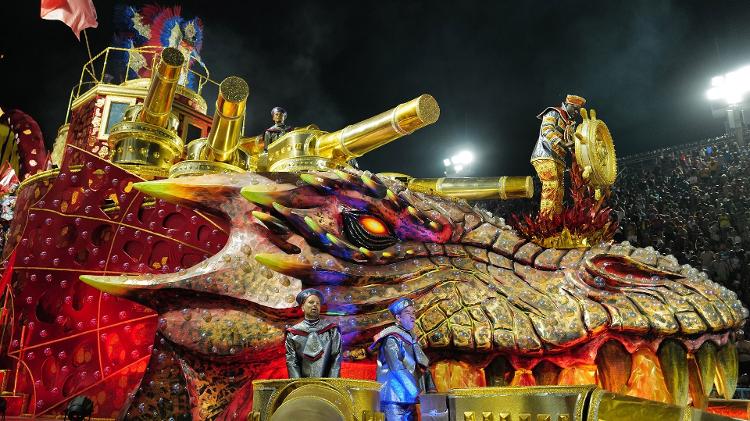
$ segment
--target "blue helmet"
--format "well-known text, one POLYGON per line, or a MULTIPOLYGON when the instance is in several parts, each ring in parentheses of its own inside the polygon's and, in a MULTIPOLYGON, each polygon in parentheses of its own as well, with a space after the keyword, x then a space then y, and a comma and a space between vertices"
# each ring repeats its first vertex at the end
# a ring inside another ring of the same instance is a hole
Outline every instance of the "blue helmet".
POLYGON ((300 307, 302 306, 308 297, 312 295, 317 295, 323 305, 324 299, 323 294, 318 290, 313 288, 309 288, 301 291, 296 297, 296 301, 300 307))
POLYGON ((405 308, 410 306, 414 306, 414 301, 409 298, 403 297, 390 304, 388 307, 389 311, 395 316, 401 313, 405 308))

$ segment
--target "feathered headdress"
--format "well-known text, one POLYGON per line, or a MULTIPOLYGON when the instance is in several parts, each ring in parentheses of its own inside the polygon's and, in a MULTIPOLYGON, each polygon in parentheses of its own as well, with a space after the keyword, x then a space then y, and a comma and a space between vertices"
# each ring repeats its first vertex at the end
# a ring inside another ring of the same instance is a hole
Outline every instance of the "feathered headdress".
MULTIPOLYGON (((200 55, 203 38, 203 25, 200 18, 186 19, 181 16, 181 6, 165 7, 157 5, 145 5, 139 10, 131 6, 116 6, 114 19, 116 30, 113 45, 118 47, 131 49, 143 46, 170 47, 178 48, 185 56, 189 57, 190 63, 201 62, 200 55)), ((113 59, 120 63, 120 68, 124 69, 130 58, 130 65, 127 71, 127 78, 150 76, 149 65, 153 59, 152 54, 118 52, 113 59)), ((197 82, 191 73, 187 73, 187 78, 180 83, 194 89, 197 82)), ((125 70, 116 75, 118 81, 124 80, 125 70)))

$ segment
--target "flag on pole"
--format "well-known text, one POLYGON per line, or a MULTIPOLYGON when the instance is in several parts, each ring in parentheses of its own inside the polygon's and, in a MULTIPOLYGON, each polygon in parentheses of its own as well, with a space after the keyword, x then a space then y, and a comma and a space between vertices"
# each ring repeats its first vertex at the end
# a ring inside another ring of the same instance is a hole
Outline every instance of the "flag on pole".
POLYGON ((96 28, 98 25, 96 11, 92 0, 41 0, 41 18, 47 20, 59 20, 63 22, 71 28, 80 42, 80 32, 87 28, 96 28))

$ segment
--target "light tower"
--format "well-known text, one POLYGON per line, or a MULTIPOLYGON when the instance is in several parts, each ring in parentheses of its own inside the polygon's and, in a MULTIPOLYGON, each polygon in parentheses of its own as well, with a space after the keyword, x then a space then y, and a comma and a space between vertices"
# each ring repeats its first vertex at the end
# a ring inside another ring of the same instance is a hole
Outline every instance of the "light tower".
POLYGON ((463 172, 466 173, 469 165, 474 162, 474 155, 471 151, 463 150, 449 158, 444 159, 443 161, 445 168, 444 172, 446 176, 454 176, 458 175, 463 172))
POLYGON ((733 133, 739 145, 744 145, 744 133, 745 127, 750 121, 745 114, 746 106, 746 96, 750 89, 750 66, 746 66, 723 75, 716 76, 711 79, 711 88, 707 90, 706 95, 708 99, 712 101, 712 112, 714 117, 721 118, 725 116, 727 120, 727 133, 733 133))

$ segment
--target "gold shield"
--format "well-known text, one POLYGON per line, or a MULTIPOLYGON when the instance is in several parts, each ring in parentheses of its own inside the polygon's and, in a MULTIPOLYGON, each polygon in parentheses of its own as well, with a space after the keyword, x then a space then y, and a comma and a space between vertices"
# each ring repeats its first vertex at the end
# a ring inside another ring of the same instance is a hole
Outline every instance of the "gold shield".
POLYGON ((583 120, 581 124, 577 126, 575 134, 575 158, 579 166, 584 170, 584 174, 589 176, 587 181, 595 187, 607 187, 612 185, 615 181, 617 173, 617 164, 613 140, 608 128, 604 122, 596 118, 596 112, 592 109, 588 113, 586 109, 580 109, 583 120))

